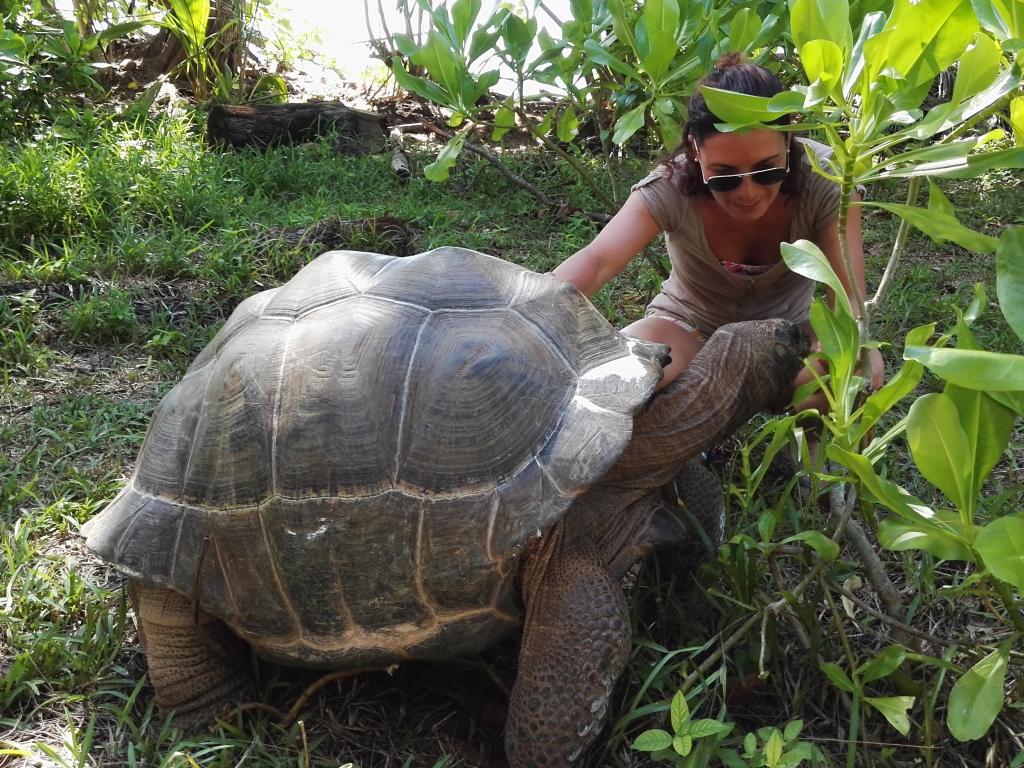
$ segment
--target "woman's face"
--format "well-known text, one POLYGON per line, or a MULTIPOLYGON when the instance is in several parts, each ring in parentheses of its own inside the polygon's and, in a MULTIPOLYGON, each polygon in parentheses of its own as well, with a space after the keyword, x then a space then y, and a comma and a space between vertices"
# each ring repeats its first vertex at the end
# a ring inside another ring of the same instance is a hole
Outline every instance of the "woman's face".
MULTIPOLYGON (((762 129, 739 133, 712 133, 697 146, 697 157, 705 180, 717 176, 747 173, 760 170, 787 166, 787 138, 783 133, 762 129)), ((737 187, 729 191, 711 191, 712 198, 730 216, 740 221, 757 221, 763 216, 779 194, 782 179, 769 186, 763 185, 750 176, 744 176, 737 187)))

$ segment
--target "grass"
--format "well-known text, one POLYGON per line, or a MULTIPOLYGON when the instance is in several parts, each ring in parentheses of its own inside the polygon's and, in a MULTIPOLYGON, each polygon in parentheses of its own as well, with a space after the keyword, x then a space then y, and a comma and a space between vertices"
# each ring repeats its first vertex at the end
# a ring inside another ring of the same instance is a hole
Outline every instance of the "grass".
MULTIPOLYGON (((188 120, 133 126, 86 112, 80 120, 0 153, 0 479, 0 765, 126 766, 466 766, 483 764, 500 754, 506 689, 513 677, 514 643, 460 664, 400 668, 335 684, 310 701, 299 723, 283 729, 262 715, 239 717, 208 738, 187 738, 153 710, 145 668, 118 576, 83 548, 76 529, 113 497, 132 464, 153 407, 242 297, 287 278, 320 249, 267 243, 267 233, 335 217, 352 223, 385 216, 405 222, 414 252, 452 243, 491 253, 540 271, 549 270, 596 235, 596 226, 580 216, 556 217, 483 163, 464 157, 449 184, 433 185, 417 174, 404 186, 389 172, 387 156, 338 157, 329 142, 257 152, 211 153, 188 120)), ((692 666, 778 585, 762 551, 738 538, 682 594, 672 576, 647 567, 630 592, 636 643, 608 730, 590 756, 591 765, 648 765, 647 758, 627 746, 642 729, 664 724, 668 701, 692 666)), ((737 726, 732 737, 805 718, 804 736, 838 756, 849 714, 798 643, 802 631, 818 654, 837 661, 837 628, 822 615, 821 594, 809 596, 738 644, 698 688, 690 703, 705 718, 727 713, 737 726)), ((1020 351, 995 308, 992 262, 915 236, 876 330, 893 364, 909 327, 936 320, 948 328, 978 281, 986 285, 990 306, 976 330, 990 348, 1020 351)), ((911 599, 907 620, 952 636, 988 629, 984 605, 953 611, 950 591, 967 575, 925 554, 887 554, 889 572, 911 599)), ((784 494, 750 493, 741 453, 731 452, 720 465, 730 494, 731 529, 756 542, 770 519, 774 539, 825 523, 823 513, 784 494)), ((991 231, 1022 220, 1024 184, 1018 176, 944 185, 967 224, 991 231)), ((640 259, 594 300, 615 325, 635 319, 661 282, 657 272, 640 259)), ((525 150, 506 154, 507 162, 553 197, 595 211, 589 193, 547 157, 525 150)), ((925 736, 905 742, 876 717, 863 724, 872 741, 905 746, 864 745, 865 764, 894 765, 921 757, 925 736)), ((1019 428, 992 481, 1005 509, 1020 507, 1024 437, 1019 428)), ((879 276, 898 222, 880 211, 864 214, 870 284, 879 276)), ((259 665, 266 700, 287 706, 316 676, 259 665)), ((860 613, 845 629, 864 659, 884 645, 887 629, 860 613)), ((992 746, 1008 761, 1020 748, 1007 733, 1021 730, 1019 709, 1007 709, 992 746)), ((392 244, 379 229, 352 227, 349 247, 387 252, 392 244)), ((615 170, 620 200, 646 163, 631 160, 615 170)), ((807 554, 775 562, 782 584, 797 581, 807 554)), ((896 451, 886 470, 909 487, 916 483, 906 457, 896 451)), ((826 576, 840 584, 858 571, 852 559, 839 560, 826 576)), ((936 686, 940 678, 916 666, 907 685, 936 686)), ((986 745, 962 747, 964 764, 980 766, 986 745)), ((894 186, 871 194, 899 201, 903 192, 894 186)), ((928 712, 918 707, 914 717, 922 733, 928 712)))

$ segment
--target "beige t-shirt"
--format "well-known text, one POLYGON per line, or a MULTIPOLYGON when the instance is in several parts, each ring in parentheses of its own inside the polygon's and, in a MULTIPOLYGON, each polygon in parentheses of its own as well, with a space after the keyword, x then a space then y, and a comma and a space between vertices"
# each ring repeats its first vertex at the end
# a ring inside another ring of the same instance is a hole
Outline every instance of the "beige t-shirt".
MULTIPOLYGON (((728 271, 710 250, 695 196, 684 195, 675 180, 669 180, 664 164, 660 166, 634 186, 651 215, 664 233, 672 271, 649 307, 671 314, 704 334, 710 335, 718 326, 737 321, 772 318, 782 318, 799 323, 806 322, 814 288, 813 281, 791 272, 781 260, 762 275, 748 276, 728 271)), ((789 241, 814 238, 820 230, 837 218, 840 192, 839 185, 813 172, 807 162, 801 194, 795 198, 789 241)), ((832 151, 825 145, 806 139, 799 139, 808 151, 813 151, 824 161, 832 151)))

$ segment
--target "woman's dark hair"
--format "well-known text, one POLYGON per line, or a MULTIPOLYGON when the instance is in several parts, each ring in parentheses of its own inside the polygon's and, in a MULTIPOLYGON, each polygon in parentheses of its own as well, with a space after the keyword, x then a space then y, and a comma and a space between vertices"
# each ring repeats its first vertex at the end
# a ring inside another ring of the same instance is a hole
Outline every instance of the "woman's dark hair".
MULTIPOLYGON (((710 196, 710 192, 704 183, 691 140, 702 143, 707 136, 718 133, 714 123, 723 122, 709 110, 700 86, 707 86, 754 96, 771 97, 786 89, 778 77, 766 68, 752 63, 739 53, 732 52, 722 55, 716 62, 713 69, 698 82, 689 101, 687 122, 683 125, 683 141, 662 164, 666 165, 670 178, 676 178, 680 188, 686 194, 691 195, 699 193, 710 196)), ((793 140, 792 132, 786 132, 789 148, 789 172, 779 191, 792 196, 799 194, 806 162, 802 143, 793 140)), ((788 114, 771 123, 783 125, 792 122, 788 114)))

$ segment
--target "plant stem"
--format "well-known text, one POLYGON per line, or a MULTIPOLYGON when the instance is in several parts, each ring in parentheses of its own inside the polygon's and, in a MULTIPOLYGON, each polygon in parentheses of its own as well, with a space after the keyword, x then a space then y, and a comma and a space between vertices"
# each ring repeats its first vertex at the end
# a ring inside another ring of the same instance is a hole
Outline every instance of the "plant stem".
POLYGON ((1010 621, 1019 633, 1024 634, 1024 617, 1022 617, 1020 609, 1016 606, 1013 595, 1010 591, 1009 586, 1004 582, 993 577, 992 581, 996 591, 1005 607, 1010 621))
MULTIPOLYGON (((868 312, 875 312, 882 304, 906 245, 910 228, 909 222, 905 219, 901 219, 900 225, 884 272, 874 296, 867 303, 868 312)), ((915 205, 921 185, 921 177, 913 177, 908 184, 906 205, 915 205)))
POLYGON ((852 697, 846 766, 850 768, 856 768, 856 744, 859 726, 860 686, 856 672, 857 662, 842 624, 842 619, 832 598, 830 588, 824 578, 819 576, 819 581, 823 594, 828 605, 848 663, 850 667, 850 672, 854 687, 852 697))

